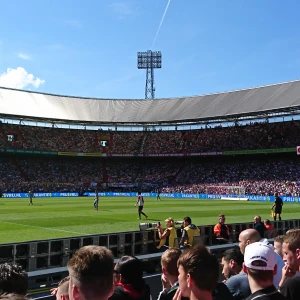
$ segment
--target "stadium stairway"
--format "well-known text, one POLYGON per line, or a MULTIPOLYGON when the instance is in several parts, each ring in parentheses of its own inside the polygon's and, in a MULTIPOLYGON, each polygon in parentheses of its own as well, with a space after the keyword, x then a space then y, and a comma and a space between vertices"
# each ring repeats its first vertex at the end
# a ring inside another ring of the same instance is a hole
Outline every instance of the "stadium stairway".
POLYGON ((21 177, 27 181, 30 179, 28 177, 22 169, 17 161, 16 157, 14 156, 12 156, 11 159, 13 165, 15 166, 19 173, 21 177))
POLYGON ((106 159, 102 160, 102 173, 103 181, 104 183, 108 183, 108 178, 106 164, 106 160, 104 160, 106 159))
POLYGON ((19 139, 21 143, 22 144, 24 140, 24 138, 19 128, 17 128, 16 132, 17 132, 19 139))
POLYGON ((182 167, 181 165, 179 169, 178 169, 173 177, 172 181, 171 182, 172 185, 176 180, 178 176, 184 168, 185 166, 186 165, 182 165, 182 167))
POLYGON ((142 136, 138 150, 138 154, 143 153, 145 141, 147 136, 147 131, 144 131, 143 136, 142 136))

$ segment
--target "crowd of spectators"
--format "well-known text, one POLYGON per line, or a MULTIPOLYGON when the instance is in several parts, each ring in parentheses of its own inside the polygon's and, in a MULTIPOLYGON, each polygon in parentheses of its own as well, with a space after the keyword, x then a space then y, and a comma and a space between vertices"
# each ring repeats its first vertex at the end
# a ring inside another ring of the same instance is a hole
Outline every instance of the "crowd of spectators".
MULTIPOLYGON (((70 192, 82 189, 92 189, 96 184, 103 183, 113 184, 125 183, 129 186, 144 184, 148 191, 153 190, 151 184, 157 184, 162 187, 161 192, 204 193, 232 193, 227 186, 242 186, 238 192, 253 195, 272 195, 276 191, 282 194, 296 196, 300 195, 300 184, 298 176, 300 169, 300 165, 297 157, 290 158, 276 157, 265 159, 231 159, 221 160, 217 158, 208 160, 184 159, 169 160, 131 158, 117 159, 106 159, 104 164, 102 159, 83 157, 52 157, 48 156, 32 157, 16 156, 12 158, 8 156, 0 160, 1 166, 0 173, 1 179, 0 188, 4 191, 18 192, 32 190, 44 192, 55 191, 70 192)), ((64 152, 106 152, 110 154, 120 154, 132 156, 136 154, 154 155, 159 154, 182 154, 231 150, 244 150, 270 148, 295 147, 300 144, 300 137, 298 133, 300 125, 300 121, 291 121, 278 123, 257 123, 227 127, 206 128, 190 131, 151 131, 131 132, 80 130, 6 124, 1 122, 0 129, 0 150, 11 148, 64 152)))
POLYGON ((112 143, 109 147, 109 151, 110 153, 121 154, 137 154, 141 145, 144 133, 145 132, 113 132, 112 134, 113 138, 113 142, 112 143))
MULTIPOLYGON (((135 186, 143 184, 143 189, 148 192, 153 191, 155 186, 160 186, 161 192, 172 193, 198 193, 221 194, 232 194, 236 193, 250 195, 273 195, 275 191, 288 196, 300 196, 300 181, 299 177, 300 169, 299 157, 276 157, 249 159, 230 159, 226 161, 220 160, 174 159, 163 160, 159 159, 105 159, 105 163, 102 159, 91 158, 49 157, 24 157, 16 158, 7 156, 1 158, 0 163, 1 188, 3 192, 26 192, 33 189, 37 192, 75 192, 81 189, 90 190, 94 189, 95 184, 102 187, 104 183, 117 186, 122 183, 136 190, 135 186), (234 185, 242 188, 231 189, 234 185)), ((108 186, 105 190, 111 190, 108 186)))
POLYGON ((261 159, 234 160, 226 162, 220 161, 196 163, 194 161, 187 164, 176 178, 175 182, 171 185, 162 189, 163 192, 197 193, 224 194, 230 193, 230 189, 225 186, 239 186, 244 188, 240 192, 244 189, 246 195, 273 195, 275 191, 285 195, 296 196, 300 196, 300 182, 299 178, 300 166, 298 158, 277 158, 261 159))
POLYGON ((126 154, 130 155, 139 154, 143 155, 156 154, 182 154, 212 152, 220 152, 232 150, 270 149, 288 147, 294 147, 300 144, 300 137, 298 133, 300 126, 300 121, 291 121, 287 122, 280 122, 274 123, 262 122, 243 125, 236 124, 232 126, 224 127, 220 125, 212 128, 209 125, 204 128, 195 130, 169 131, 126 131, 122 132, 116 131, 105 131, 80 129, 62 129, 54 127, 45 127, 18 125, 1 123, 0 134, 0 149, 15 148, 30 150, 65 152, 106 152, 110 154, 126 154), (12 141, 8 141, 7 136, 11 134, 15 137, 12 141), (105 141, 101 141, 102 135, 106 136, 105 141))
POLYGON ((83 188, 87 189, 92 186, 91 183, 96 183, 103 182, 102 174, 102 163, 98 159, 97 161, 79 158, 51 158, 47 157, 33 158, 20 158, 16 159, 7 157, 2 157, 0 161, 1 166, 0 171, 1 180, 0 185, 2 192, 27 192, 32 189, 36 192, 76 192, 83 188))

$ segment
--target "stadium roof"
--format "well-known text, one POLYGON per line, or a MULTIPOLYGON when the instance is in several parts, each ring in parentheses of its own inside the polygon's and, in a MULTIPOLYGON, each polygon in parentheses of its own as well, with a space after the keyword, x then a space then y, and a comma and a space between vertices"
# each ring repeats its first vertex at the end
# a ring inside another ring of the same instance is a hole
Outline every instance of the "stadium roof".
POLYGON ((295 81, 236 91, 189 97, 147 100, 120 100, 87 98, 55 95, 4 88, 0 88, 0 117, 6 119, 29 120, 34 121, 66 123, 93 125, 162 125, 193 124, 204 122, 253 118, 272 116, 279 114, 300 114, 300 80, 295 81))

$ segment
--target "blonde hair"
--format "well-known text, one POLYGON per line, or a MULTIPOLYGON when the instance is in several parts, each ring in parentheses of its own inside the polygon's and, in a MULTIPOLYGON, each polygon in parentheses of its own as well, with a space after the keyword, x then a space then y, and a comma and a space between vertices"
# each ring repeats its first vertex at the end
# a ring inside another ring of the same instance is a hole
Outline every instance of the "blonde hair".
POLYGON ((165 222, 170 222, 171 223, 171 227, 174 227, 174 219, 170 217, 166 219, 165 218, 165 222))

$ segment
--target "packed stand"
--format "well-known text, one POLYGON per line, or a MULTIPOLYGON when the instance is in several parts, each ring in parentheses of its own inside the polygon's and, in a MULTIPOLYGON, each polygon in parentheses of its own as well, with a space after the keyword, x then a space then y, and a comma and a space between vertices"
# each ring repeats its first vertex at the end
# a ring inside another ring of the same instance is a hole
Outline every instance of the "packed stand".
POLYGON ((115 154, 136 154, 138 153, 141 146, 142 140, 143 140, 144 132, 114 132, 113 135, 113 140, 112 144, 109 149, 109 152, 115 154))
POLYGON ((218 126, 214 127, 206 126, 205 128, 196 130, 170 131, 148 131, 128 132, 69 129, 65 129, 19 125, 1 123, 0 134, 0 149, 13 148, 17 149, 51 151, 62 152, 106 152, 110 154, 126 154, 130 155, 141 154, 147 155, 154 154, 181 154, 215 152, 219 152, 235 150, 274 149, 274 148, 295 147, 300 144, 300 137, 298 134, 300 127, 300 121, 291 121, 289 122, 270 123, 264 122, 256 123, 252 123, 245 125, 237 125, 226 127, 218 126), (8 141, 7 135, 14 135, 16 141, 8 141), (101 135, 106 135, 105 145, 101 144, 101 135))
POLYGON ((184 144, 183 140, 181 139, 182 133, 179 131, 154 131, 152 132, 147 132, 145 142, 142 150, 144 154, 167 154, 182 153, 182 149, 184 144))
POLYGON ((163 187, 162 191, 172 193, 196 193, 227 194, 228 190, 225 186, 240 186, 244 187, 246 195, 273 195, 275 191, 285 195, 294 196, 300 196, 300 182, 299 178, 300 166, 299 158, 290 158, 282 159, 271 158, 262 160, 246 160, 226 162, 221 161, 217 162, 202 162, 204 163, 191 162, 186 165, 178 175, 175 181, 171 186, 163 187))
POLYGON ((135 182, 136 177, 141 167, 140 163, 137 161, 126 162, 117 160, 118 161, 112 160, 107 162, 106 170, 107 172, 108 179, 108 183, 121 183, 119 182, 127 183, 131 183, 135 182))

